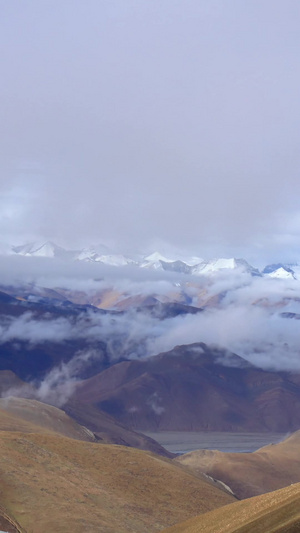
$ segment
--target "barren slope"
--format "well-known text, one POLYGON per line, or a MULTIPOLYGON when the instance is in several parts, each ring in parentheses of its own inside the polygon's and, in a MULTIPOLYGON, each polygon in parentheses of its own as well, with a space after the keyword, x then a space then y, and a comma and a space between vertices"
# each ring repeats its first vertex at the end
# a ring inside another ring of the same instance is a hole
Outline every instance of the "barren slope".
POLYGON ((80 424, 88 428, 94 433, 101 443, 110 444, 117 444, 136 448, 149 451, 169 458, 174 457, 173 453, 169 452, 153 439, 147 436, 132 430, 118 422, 106 413, 90 405, 79 404, 75 402, 70 402, 64 406, 65 411, 75 420, 80 424))
MULTIPOLYGON (((146 436, 133 431, 121 424, 105 413, 91 406, 84 406, 70 403, 65 406, 65 411, 35 400, 30 399, 9 397, 0 399, 0 430, 35 432, 53 431, 69 437, 93 442, 97 440, 103 443, 111 443, 134 447, 150 451, 168 457, 173 457, 173 454, 168 452, 154 440, 146 436), (6 415, 3 411, 11 413, 12 417, 6 415), (96 440, 91 433, 92 431, 96 436, 96 440)), ((30 386, 20 380, 10 371, 0 371, 0 394, 1 392, 1 385, 12 390, 21 391, 34 396, 36 391, 30 386)))
POLYGON ((163 530, 163 533, 298 533, 300 530, 300 484, 296 484, 277 491, 238 502, 232 504, 189 520, 183 523, 167 529, 163 530))
POLYGON ((204 472, 211 476, 220 480, 227 484, 239 498, 246 498, 281 488, 300 481, 300 431, 297 431, 285 440, 277 444, 266 446, 252 453, 226 453, 215 450, 198 450, 181 456, 175 459, 175 461, 185 465, 197 472, 204 472))
POLYGON ((62 410, 35 400, 20 398, 8 397, 10 398, 0 399, 0 431, 18 431, 39 433, 52 432, 72 438, 91 442, 95 442, 96 439, 91 431, 77 423, 62 410))
POLYGON ((0 432, 0 459, 1 499, 8 512, 15 517, 26 531, 32 533, 81 533, 85 531, 112 533, 137 533, 159 531, 169 525, 231 502, 234 498, 210 484, 168 460, 136 449, 112 445, 101 445, 70 439, 52 434, 32 434, 0 432))
POLYGON ((148 431, 191 431, 276 432, 296 431, 300 426, 300 386, 283 372, 271 372, 256 368, 235 354, 200 343, 178 346, 169 352, 145 359, 121 362, 80 383, 74 396, 79 403, 96 406, 130 428, 148 431))

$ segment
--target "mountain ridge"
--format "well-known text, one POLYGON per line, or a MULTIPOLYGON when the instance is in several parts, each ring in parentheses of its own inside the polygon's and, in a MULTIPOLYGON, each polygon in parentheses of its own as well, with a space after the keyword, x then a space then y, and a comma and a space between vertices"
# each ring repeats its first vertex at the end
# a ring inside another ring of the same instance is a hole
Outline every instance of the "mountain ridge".
POLYGON ((171 350, 145 359, 127 361, 118 363, 85 381, 79 382, 74 393, 74 398, 81 403, 98 407, 114 417, 120 422, 133 429, 144 431, 204 431, 263 432, 268 431, 281 432, 297 430, 300 426, 300 388, 296 376, 293 382, 287 373, 267 371, 254 366, 235 354, 203 343, 178 346, 171 350))
POLYGON ((132 257, 115 252, 103 245, 76 250, 69 250, 57 245, 51 241, 47 241, 43 243, 28 243, 24 245, 12 246, 11 253, 25 256, 37 257, 58 258, 68 260, 85 261, 119 267, 133 266, 147 269, 169 271, 187 274, 194 276, 211 276, 218 272, 235 271, 254 276, 266 276, 281 279, 300 279, 300 270, 297 264, 291 265, 280 263, 267 265, 261 271, 257 268, 252 266, 244 258, 218 258, 206 260, 196 256, 183 257, 181 254, 175 253, 170 258, 157 251, 147 255, 135 255, 132 257))

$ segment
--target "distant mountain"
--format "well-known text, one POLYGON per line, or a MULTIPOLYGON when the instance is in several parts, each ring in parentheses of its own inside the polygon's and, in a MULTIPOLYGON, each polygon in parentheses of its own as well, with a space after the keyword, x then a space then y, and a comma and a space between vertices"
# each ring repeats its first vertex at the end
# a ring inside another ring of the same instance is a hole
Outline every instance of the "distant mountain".
POLYGON ((123 266, 131 264, 135 264, 134 260, 128 258, 123 255, 119 254, 111 254, 109 255, 101 255, 97 257, 96 261, 105 264, 113 266, 123 266))
POLYGON ((219 258, 208 261, 204 261, 195 266, 192 270, 192 274, 197 275, 201 275, 210 274, 221 271, 228 270, 239 270, 242 272, 251 274, 253 276, 261 276, 259 270, 251 266, 248 262, 243 259, 230 258, 230 259, 219 258))
POLYGON ((136 255, 133 257, 114 252, 104 245, 100 245, 82 249, 83 250, 68 250, 50 241, 42 243, 28 243, 24 245, 10 247, 13 253, 25 256, 56 258, 67 260, 74 260, 92 262, 100 264, 104 264, 116 267, 131 265, 144 269, 157 270, 195 276, 211 276, 221 272, 233 272, 255 276, 263 276, 280 279, 300 279, 300 266, 296 264, 290 264, 278 263, 267 265, 261 272, 256 268, 251 265, 243 258, 217 258, 208 260, 204 260, 197 256, 185 257, 179 254, 175 254, 171 257, 167 257, 159 252, 156 251, 146 256, 136 255))
POLYGON ((139 263, 140 266, 144 268, 148 268, 168 270, 172 270, 180 272, 183 271, 182 266, 189 273, 191 267, 198 263, 202 261, 202 259, 198 257, 184 257, 186 258, 178 257, 168 258, 161 254, 161 253, 157 251, 143 258, 139 263))
POLYGON ((227 351, 210 347, 202 343, 183 346, 178 346, 170 351, 147 359, 122 362, 79 384, 74 397, 80 402, 98 407, 133 429, 147 430, 198 431, 277 431, 282 432, 299 429, 300 425, 300 386, 295 378, 293 382, 288 375, 281 372, 265 371, 251 365, 241 358, 227 351))
POLYGON ((68 250, 50 241, 48 241, 42 244, 30 243, 20 246, 13 246, 12 251, 17 254, 25 256, 55 258, 67 260, 74 260, 103 263, 114 266, 122 266, 135 263, 135 261, 123 255, 110 253, 109 249, 105 246, 100 245, 97 247, 92 247, 81 250, 68 250))
POLYGON ((167 258, 158 252, 153 252, 153 253, 145 257, 144 258, 140 264, 141 267, 148 268, 161 269, 162 267, 161 261, 165 263, 170 263, 174 262, 174 259, 171 259, 167 258))
POLYGON ((290 266, 280 263, 276 264, 272 264, 268 265, 264 268, 262 272, 263 274, 273 278, 288 279, 297 279, 295 273, 295 272, 290 266))
POLYGON ((0 345, 0 370, 10 370, 25 380, 41 379, 54 368, 67 363, 73 358, 75 354, 83 350, 95 352, 95 356, 86 361, 78 376, 81 380, 98 373, 112 364, 125 359, 132 353, 138 353, 143 354, 146 344, 146 339, 132 337, 129 342, 130 333, 121 334, 116 328, 115 333, 109 336, 105 334, 105 329, 100 329, 98 335, 84 334, 84 328, 88 329, 97 322, 101 327, 102 317, 108 316, 112 319, 134 309, 139 315, 150 316, 158 320, 162 320, 182 315, 199 313, 203 309, 179 302, 161 302, 151 296, 140 295, 131 297, 124 296, 115 306, 115 310, 108 310, 100 309, 91 305, 74 303, 65 297, 63 293, 45 288, 40 288, 29 284, 22 287, 8 287, 9 292, 13 295, 0 291, 0 324, 3 329, 3 334, 0 345), (59 321, 62 327, 66 327, 74 332, 70 337, 57 339, 51 335, 46 342, 43 336, 34 338, 33 330, 38 332, 49 325, 50 329, 52 321, 59 321), (17 329, 11 339, 4 340, 5 331, 16 319, 20 320, 21 335, 19 339, 17 329), (29 320, 35 324, 29 337, 22 337, 23 320, 27 325, 29 320), (76 334, 76 328, 83 328, 81 336, 76 334), (111 359, 111 350, 115 355, 111 359))
POLYGON ((83 250, 77 254, 74 258, 80 261, 83 260, 83 261, 96 262, 105 264, 113 266, 124 266, 128 264, 134 264, 135 262, 134 260, 127 257, 121 254, 103 253, 98 253, 95 248, 89 248, 83 250))
POLYGON ((162 270, 188 274, 195 275, 210 275, 220 271, 229 270, 238 270, 245 273, 249 273, 253 276, 261 276, 259 270, 251 266, 243 259, 237 259, 233 258, 227 259, 222 258, 205 261, 199 258, 194 257, 189 259, 174 259, 166 258, 158 252, 154 252, 154 253, 144 258, 144 260, 139 265, 144 268, 151 268, 157 270, 162 270))
POLYGON ((157 301, 156 302, 150 303, 141 307, 137 307, 136 309, 141 312, 146 313, 148 312, 151 316, 162 320, 179 316, 190 314, 195 314, 199 313, 203 311, 203 309, 178 302, 168 302, 164 303, 157 301))
POLYGON ((13 246, 12 251, 20 255, 26 256, 39 257, 67 259, 74 259, 79 252, 75 251, 67 250, 61 247, 50 241, 48 241, 41 244, 34 243, 30 243, 20 246, 13 246))
MULTIPOLYGON (((54 338, 50 339, 46 342, 30 339, 18 338, 17 331, 13 338, 5 341, 2 338, 0 353, 0 370, 10 370, 18 375, 22 379, 29 381, 35 379, 41 379, 54 367, 59 367, 62 363, 66 363, 72 359, 77 352, 84 350, 96 350, 97 358, 91 360, 83 367, 87 377, 95 374, 110 365, 106 342, 97 338, 75 338, 63 339, 59 340, 54 338)), ((81 305, 50 298, 40 298, 36 301, 21 300, 0 292, 0 312, 2 324, 8 324, 17 317, 30 317, 39 324, 40 328, 47 327, 49 320, 65 320, 74 325, 79 317, 85 316, 87 327, 89 323, 89 312, 100 317, 110 312, 88 306, 81 305)))
POLYGON ((192 267, 183 262, 184 261, 176 260, 178 261, 168 262, 160 261, 162 269, 165 271, 176 272, 180 273, 191 274, 192 272, 192 267))
POLYGON ((27 243, 23 245, 13 246, 11 247, 12 251, 16 253, 16 254, 25 255, 30 255, 42 245, 33 242, 31 243, 27 243))

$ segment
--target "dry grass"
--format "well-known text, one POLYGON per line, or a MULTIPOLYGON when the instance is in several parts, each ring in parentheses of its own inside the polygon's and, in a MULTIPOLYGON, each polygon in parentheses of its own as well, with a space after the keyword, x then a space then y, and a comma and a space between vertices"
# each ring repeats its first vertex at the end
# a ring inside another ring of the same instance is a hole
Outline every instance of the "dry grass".
POLYGON ((162 533, 296 533, 300 531, 300 483, 277 491, 238 502, 232 504, 189 520, 183 523, 167 529, 162 533))
POLYGON ((1 501, 11 516, 15 517, 27 533, 64 533, 68 532, 79 533, 86 531, 109 533, 137 533, 159 531, 169 525, 231 502, 233 498, 166 459, 139 450, 112 445, 102 445, 79 441, 51 434, 38 434, 10 432, 0 432, 0 471, 1 501))
POLYGON ((252 453, 225 453, 213 450, 199 450, 186 454, 175 459, 175 461, 189 467, 196 472, 204 472, 211 476, 224 482, 228 485, 239 498, 247 498, 279 489, 294 483, 300 482, 300 430, 282 442, 274 445, 269 445, 258 450, 252 453))
POLYGON ((3 431, 16 431, 40 433, 50 432, 55 433, 72 438, 92 442, 96 441, 93 434, 84 427, 77 423, 62 410, 50 405, 34 400, 10 397, 11 398, 0 399, 0 429, 3 431))

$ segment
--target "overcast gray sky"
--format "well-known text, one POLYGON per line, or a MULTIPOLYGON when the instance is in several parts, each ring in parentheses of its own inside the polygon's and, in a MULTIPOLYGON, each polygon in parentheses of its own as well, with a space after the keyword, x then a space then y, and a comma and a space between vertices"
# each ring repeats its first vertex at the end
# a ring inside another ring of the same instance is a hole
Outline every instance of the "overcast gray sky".
POLYGON ((260 255, 268 260, 300 258, 300 149, 300 2, 296 0, 33 0, 0 0, 1 83, 0 88, 0 228, 2 239, 20 243, 29 239, 51 239, 63 245, 76 246, 100 242, 114 243, 122 249, 163 247, 163 243, 192 250, 200 256, 237 255, 253 260, 260 255))

